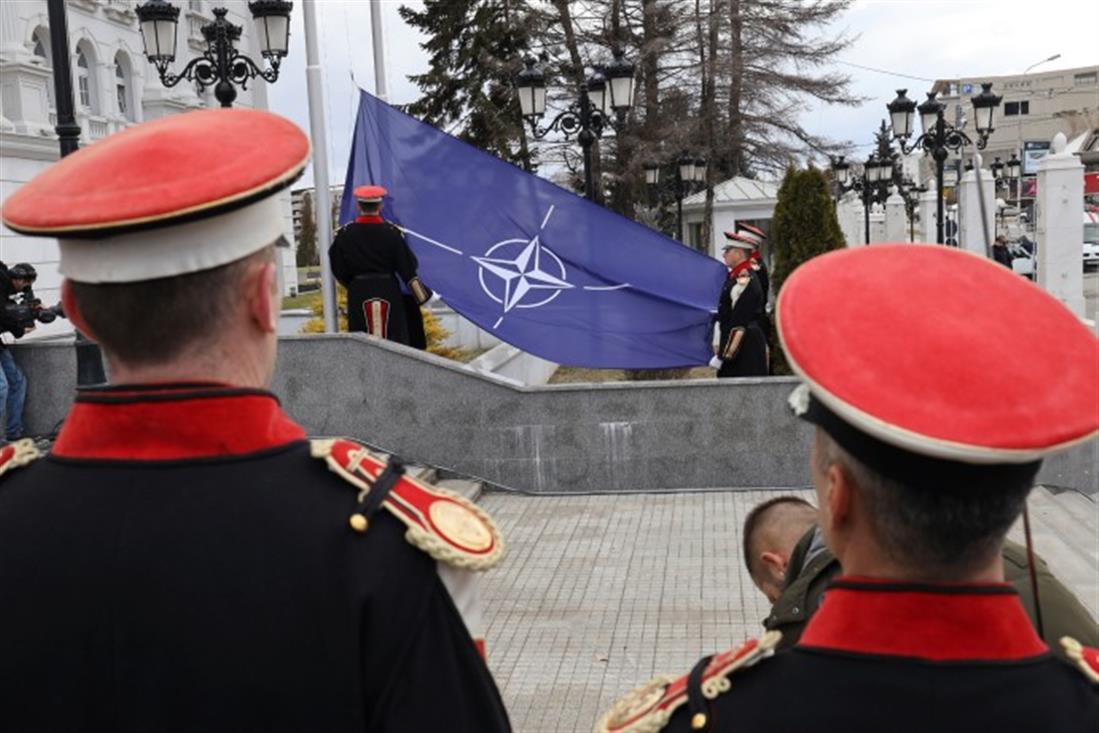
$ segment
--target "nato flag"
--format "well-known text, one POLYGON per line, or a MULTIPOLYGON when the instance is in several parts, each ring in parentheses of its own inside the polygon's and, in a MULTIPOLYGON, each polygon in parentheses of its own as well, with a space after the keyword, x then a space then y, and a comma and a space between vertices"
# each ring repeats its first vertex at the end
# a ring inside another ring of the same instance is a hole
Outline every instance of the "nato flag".
POLYGON ((362 91, 341 209, 341 223, 354 218, 353 187, 371 182, 389 189, 382 215, 401 228, 420 262, 419 275, 454 310, 502 340, 532 354, 560 364, 600 368, 664 368, 705 364, 712 357, 711 320, 727 270, 721 263, 465 143, 394 108, 362 91))

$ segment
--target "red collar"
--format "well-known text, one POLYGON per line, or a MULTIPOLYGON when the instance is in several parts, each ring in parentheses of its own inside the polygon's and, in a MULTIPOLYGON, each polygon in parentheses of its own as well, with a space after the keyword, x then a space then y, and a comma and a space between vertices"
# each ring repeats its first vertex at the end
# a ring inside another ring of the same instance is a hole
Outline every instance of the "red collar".
POLYGON ((730 271, 729 278, 732 279, 736 279, 742 273, 750 269, 752 265, 752 259, 747 259, 738 264, 730 271))
POLYGON ((941 661, 962 660, 1017 660, 1039 656, 1048 652, 1048 648, 1037 635, 1020 602, 1016 591, 1009 584, 955 585, 923 585, 860 577, 840 577, 829 586, 820 609, 810 620, 798 644, 804 647, 941 661))
POLYGON ((145 461, 220 457, 246 454, 266 450, 304 439, 306 432, 283 412, 275 396, 267 391, 206 384, 171 384, 167 385, 132 385, 80 391, 51 452, 60 458, 145 461))
POLYGON ((356 217, 355 222, 365 224, 377 224, 384 223, 385 220, 380 215, 361 215, 356 217))

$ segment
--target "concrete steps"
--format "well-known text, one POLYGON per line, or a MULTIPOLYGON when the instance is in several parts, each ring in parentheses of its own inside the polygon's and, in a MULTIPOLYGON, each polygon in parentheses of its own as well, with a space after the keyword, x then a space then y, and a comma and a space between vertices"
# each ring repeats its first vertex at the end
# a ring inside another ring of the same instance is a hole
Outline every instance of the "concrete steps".
MULTIPOLYGON (((1039 486, 1032 493, 1028 503, 1035 551, 1046 561, 1055 575, 1073 590, 1093 615, 1099 618, 1099 505, 1090 497, 1071 490, 1056 492, 1039 486)), ((1019 543, 1025 542, 1021 519, 1008 535, 1019 543)))

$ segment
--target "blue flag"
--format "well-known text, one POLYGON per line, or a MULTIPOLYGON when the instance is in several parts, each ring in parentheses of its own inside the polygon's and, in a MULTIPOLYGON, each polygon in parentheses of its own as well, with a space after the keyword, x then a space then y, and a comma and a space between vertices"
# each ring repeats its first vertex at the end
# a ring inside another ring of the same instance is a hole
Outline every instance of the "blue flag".
POLYGON ((341 207, 341 224, 355 218, 353 188, 370 182, 388 188, 383 216, 400 227, 420 263, 419 276, 454 310, 498 338, 525 351, 560 364, 599 368, 665 368, 706 364, 712 355, 711 318, 727 270, 721 263, 461 141, 394 108, 366 92, 362 93, 341 207))

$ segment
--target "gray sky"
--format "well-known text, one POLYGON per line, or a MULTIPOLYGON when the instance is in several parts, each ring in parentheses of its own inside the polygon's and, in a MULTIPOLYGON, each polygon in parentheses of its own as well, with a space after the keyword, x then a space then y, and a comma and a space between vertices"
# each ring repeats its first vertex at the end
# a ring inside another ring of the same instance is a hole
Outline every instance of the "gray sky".
MULTIPOLYGON (((852 76, 852 92, 869 100, 856 108, 816 106, 803 115, 803 123, 814 132, 856 144, 855 156, 865 155, 880 120, 886 116, 885 104, 895 96, 895 88, 908 87, 910 98, 921 99, 931 82, 896 74, 932 79, 967 76, 1019 74, 1028 66, 1058 52, 1062 58, 1038 67, 1036 71, 1099 64, 1099 45, 1094 41, 1099 24, 1099 2, 1088 0, 860 0, 829 31, 859 36, 836 68, 852 76), (894 73, 882 73, 849 65, 871 67, 894 73)), ((356 83, 369 91, 375 90, 368 0, 318 0, 320 56, 324 71, 331 182, 343 182, 357 100, 356 83)), ((419 46, 421 38, 398 17, 399 0, 382 0, 390 102, 405 103, 416 99, 419 91, 406 77, 427 70, 427 56, 419 46)), ((293 11, 291 48, 279 81, 270 88, 270 109, 291 118, 308 131, 303 20, 299 2, 293 11)), ((404 3, 420 7, 419 0, 404 3)), ((303 183, 309 186, 311 171, 303 183)))

